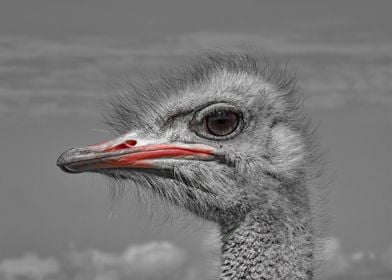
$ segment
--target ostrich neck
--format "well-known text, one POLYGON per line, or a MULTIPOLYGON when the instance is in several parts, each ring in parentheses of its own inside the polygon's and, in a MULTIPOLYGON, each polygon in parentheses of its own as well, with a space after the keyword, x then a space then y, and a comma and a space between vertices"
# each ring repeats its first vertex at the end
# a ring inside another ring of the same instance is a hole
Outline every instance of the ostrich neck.
POLYGON ((298 279, 307 280, 312 279, 313 240, 311 221, 309 211, 303 211, 301 214, 290 211, 288 205, 281 205, 279 208, 270 206, 263 206, 248 213, 243 221, 236 227, 228 231, 222 227, 222 262, 220 279, 230 280, 234 279, 238 280, 263 279, 277 280, 286 279, 294 280, 298 279))

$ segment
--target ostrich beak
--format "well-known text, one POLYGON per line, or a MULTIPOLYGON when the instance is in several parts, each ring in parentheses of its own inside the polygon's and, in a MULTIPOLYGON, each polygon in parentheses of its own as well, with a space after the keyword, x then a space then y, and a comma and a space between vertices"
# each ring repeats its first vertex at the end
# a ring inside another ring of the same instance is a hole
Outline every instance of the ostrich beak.
POLYGON ((61 154, 57 161, 57 165, 64 171, 68 173, 73 173, 90 172, 109 169, 164 169, 169 160, 177 159, 200 160, 211 160, 215 158, 214 148, 206 145, 178 143, 169 143, 163 139, 144 139, 136 137, 135 133, 130 133, 109 141, 102 143, 79 148, 73 148, 61 154))

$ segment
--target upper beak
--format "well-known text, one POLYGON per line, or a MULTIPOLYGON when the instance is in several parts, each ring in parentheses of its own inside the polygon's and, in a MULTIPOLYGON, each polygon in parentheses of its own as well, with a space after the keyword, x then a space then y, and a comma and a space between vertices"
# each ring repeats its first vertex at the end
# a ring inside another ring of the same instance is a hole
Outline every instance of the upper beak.
POLYGON ((106 169, 133 168, 144 168, 151 169, 162 168, 162 159, 185 159, 212 160, 215 156, 215 148, 206 145, 178 143, 169 143, 163 139, 144 139, 136 137, 136 134, 126 134, 115 139, 99 144, 78 148, 71 149, 61 154, 57 161, 57 165, 64 171, 70 173, 76 173, 101 170, 106 169))

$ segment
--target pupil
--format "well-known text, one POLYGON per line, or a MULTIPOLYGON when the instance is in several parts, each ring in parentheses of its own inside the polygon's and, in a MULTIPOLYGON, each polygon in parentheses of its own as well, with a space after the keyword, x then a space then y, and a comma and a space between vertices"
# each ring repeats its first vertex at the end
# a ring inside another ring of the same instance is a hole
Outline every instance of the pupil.
POLYGON ((208 131, 213 135, 218 136, 225 136, 231 133, 237 128, 238 124, 238 116, 236 113, 227 111, 217 111, 208 116, 207 115, 206 122, 208 131))

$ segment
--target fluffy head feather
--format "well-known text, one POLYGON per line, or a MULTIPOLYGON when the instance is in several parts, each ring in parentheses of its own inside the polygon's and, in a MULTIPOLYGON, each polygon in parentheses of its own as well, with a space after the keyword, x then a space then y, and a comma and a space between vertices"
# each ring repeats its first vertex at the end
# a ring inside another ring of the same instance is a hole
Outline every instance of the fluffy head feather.
POLYGON ((171 203, 184 208, 197 215, 223 225, 241 220, 250 210, 266 203, 279 203, 274 197, 284 197, 292 206, 290 211, 301 213, 309 211, 307 185, 319 172, 318 153, 301 100, 296 93, 296 77, 286 69, 269 63, 262 57, 242 52, 214 52, 201 55, 188 67, 163 74, 153 82, 145 80, 125 85, 119 93, 111 97, 105 117, 107 124, 119 134, 137 130, 139 134, 151 137, 164 137, 170 141, 176 142, 208 144, 221 150, 225 157, 220 161, 178 161, 167 176, 135 171, 119 170, 104 171, 106 175, 122 180, 133 182, 134 187, 151 191, 171 203), (210 104, 221 103, 230 104, 241 110, 244 124, 242 130, 235 137, 222 141, 200 137, 192 131, 191 120, 195 113, 210 104))

